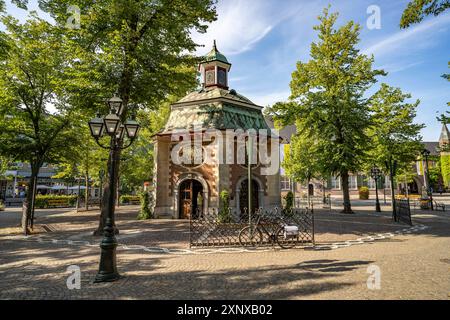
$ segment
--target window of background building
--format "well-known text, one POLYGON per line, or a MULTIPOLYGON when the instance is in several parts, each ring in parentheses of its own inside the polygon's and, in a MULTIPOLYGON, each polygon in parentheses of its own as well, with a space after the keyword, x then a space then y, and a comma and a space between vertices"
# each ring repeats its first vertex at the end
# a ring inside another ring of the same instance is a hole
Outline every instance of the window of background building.
POLYGON ((357 176, 355 175, 351 175, 353 176, 349 176, 349 189, 353 189, 353 190, 357 189, 357 176))
POLYGON ((332 177, 331 180, 331 188, 334 189, 340 189, 340 177, 332 177))
POLYGON ((291 190, 291 185, 289 177, 285 176, 281 176, 280 179, 280 186, 281 190, 291 190))
POLYGON ((385 176, 385 181, 384 188, 390 188, 390 178, 387 174, 387 176, 385 176))
POLYGON ((370 177, 369 179, 368 177, 368 188, 371 189, 375 189, 376 186, 375 181, 374 179, 370 177))

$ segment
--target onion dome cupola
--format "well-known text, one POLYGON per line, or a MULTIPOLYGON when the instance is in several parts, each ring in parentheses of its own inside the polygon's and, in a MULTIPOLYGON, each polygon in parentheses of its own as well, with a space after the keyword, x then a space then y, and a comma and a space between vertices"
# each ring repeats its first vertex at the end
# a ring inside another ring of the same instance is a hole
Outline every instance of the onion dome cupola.
POLYGON ((231 65, 223 54, 219 52, 216 45, 216 41, 214 40, 213 48, 203 59, 199 66, 199 70, 203 78, 203 87, 206 88, 217 87, 225 89, 228 89, 228 72, 230 71, 231 65))

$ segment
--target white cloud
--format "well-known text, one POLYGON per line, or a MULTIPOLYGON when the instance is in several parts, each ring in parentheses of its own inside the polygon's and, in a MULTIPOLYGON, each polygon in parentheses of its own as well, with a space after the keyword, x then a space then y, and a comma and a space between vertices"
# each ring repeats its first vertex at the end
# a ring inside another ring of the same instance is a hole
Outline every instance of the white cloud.
MULTIPOLYGON (((441 29, 443 24, 450 22, 450 14, 442 14, 444 15, 425 21, 418 25, 405 30, 400 31, 369 47, 363 50, 362 53, 367 54, 373 54, 377 57, 394 51, 397 52, 402 49, 408 50, 412 50, 421 44, 422 41, 429 41, 428 37, 420 37, 424 32, 437 27, 441 29), (408 41, 407 45, 404 44, 408 41)), ((425 36, 431 37, 436 33, 429 33, 425 36)), ((434 43, 433 41, 428 43, 434 43)))
POLYGON ((381 69, 389 73, 394 73, 406 70, 413 67, 418 65, 423 64, 424 61, 419 61, 417 62, 407 63, 399 62, 401 63, 385 64, 375 68, 380 69, 381 69))
POLYGON ((270 33, 275 26, 291 14, 288 10, 289 6, 282 6, 281 11, 279 4, 266 0, 261 0, 257 1, 251 0, 227 0, 219 3, 217 9, 218 15, 218 19, 210 25, 206 33, 202 34, 195 32, 192 35, 194 41, 199 44, 206 46, 198 48, 198 54, 204 54, 212 45, 214 39, 217 40, 218 49, 224 54, 235 55, 250 50, 257 43, 270 33))

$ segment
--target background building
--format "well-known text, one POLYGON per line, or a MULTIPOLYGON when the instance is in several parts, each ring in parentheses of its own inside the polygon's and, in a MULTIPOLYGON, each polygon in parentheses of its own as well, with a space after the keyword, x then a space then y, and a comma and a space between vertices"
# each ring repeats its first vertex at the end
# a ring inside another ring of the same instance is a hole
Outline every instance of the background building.
MULTIPOLYGON (((11 164, 9 170, 6 170, 2 177, 0 177, 0 199, 15 198, 24 199, 28 190, 28 186, 31 175, 31 166, 27 163, 17 162, 11 164)), ((45 163, 39 170, 37 185, 37 193, 42 195, 49 194, 78 194, 79 192, 84 194, 84 190, 86 189, 84 179, 81 179, 69 182, 62 179, 53 178, 57 173, 57 166, 45 163)), ((100 193, 99 187, 92 187, 89 192, 92 198, 98 197, 100 193)))
MULTIPOLYGON (((281 160, 280 179, 280 187, 283 198, 289 191, 294 192, 296 198, 306 198, 308 191, 311 196, 323 197, 323 195, 339 196, 342 194, 341 187, 341 182, 339 177, 329 177, 324 180, 313 179, 309 186, 292 180, 285 174, 281 160)), ((411 172, 416 174, 412 178, 413 181, 404 181, 405 177, 400 175, 396 177, 397 193, 420 194, 424 183, 424 177, 425 159, 420 156, 416 162, 411 164, 411 172)), ((441 151, 446 145, 450 145, 450 133, 446 125, 443 125, 439 141, 437 142, 423 142, 423 147, 431 152, 428 161, 428 167, 430 172, 439 165, 439 160, 446 156, 450 158, 450 152, 446 151, 441 151)), ((366 186, 375 193, 375 180, 363 173, 350 173, 349 182, 349 187, 351 196, 358 196, 359 187, 366 186)), ((284 155, 289 149, 285 147, 290 141, 296 130, 295 125, 284 127, 280 132, 280 136, 283 138, 284 144, 280 149, 280 158, 284 160, 284 155)), ((384 194, 390 195, 390 187, 389 176, 385 176, 383 181, 379 182, 378 189, 379 187, 382 198, 384 194)), ((442 183, 442 188, 449 187, 440 179, 432 186, 434 192, 438 192, 440 188, 439 183, 442 183)), ((268 125, 273 128, 273 124, 270 119, 266 118, 268 125)))

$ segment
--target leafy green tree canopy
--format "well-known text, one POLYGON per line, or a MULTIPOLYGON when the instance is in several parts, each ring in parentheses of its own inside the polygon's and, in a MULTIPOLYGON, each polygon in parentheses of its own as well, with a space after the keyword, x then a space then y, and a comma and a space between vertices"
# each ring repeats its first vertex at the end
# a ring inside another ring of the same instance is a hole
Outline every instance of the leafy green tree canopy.
MULTIPOLYGON (((35 17, 22 24, 10 16, 4 16, 1 20, 7 29, 5 35, 8 46, 7 57, 0 62, 0 119, 0 154, 11 157, 16 160, 30 163, 32 172, 29 186, 32 191, 40 168, 44 162, 55 163, 74 141, 73 137, 70 133, 72 110, 66 99, 65 84, 67 80, 65 72, 69 67, 66 60, 66 52, 62 34, 58 32, 47 22, 35 17), (56 109, 56 113, 50 113, 50 106, 56 109)), ((33 192, 28 192, 28 199, 31 203, 34 196, 33 192)))
POLYGON ((426 16, 431 15, 437 16, 446 10, 450 8, 450 0, 412 0, 407 6, 402 15, 400 25, 401 28, 406 28, 413 24, 420 23, 426 16))
POLYGON ((425 127, 423 124, 415 123, 416 111, 420 101, 418 100, 412 103, 405 101, 411 98, 411 95, 403 93, 400 88, 394 88, 383 83, 380 88, 372 97, 370 101, 370 109, 372 113, 372 123, 368 131, 368 135, 372 142, 368 153, 370 159, 383 168, 387 160, 389 162, 397 161, 399 168, 407 166, 416 160, 423 147, 421 141, 420 130, 425 127))

